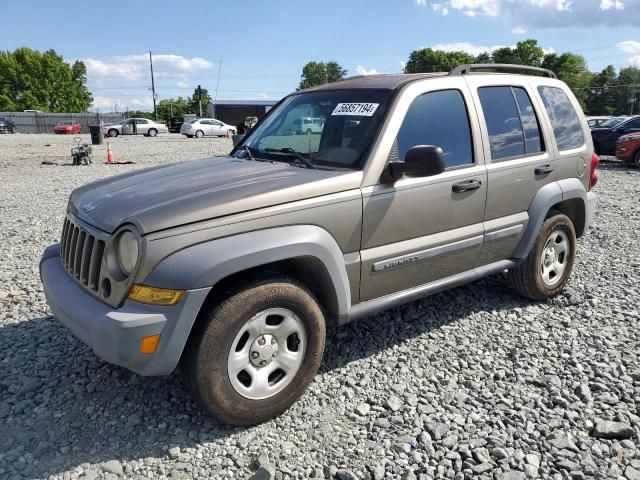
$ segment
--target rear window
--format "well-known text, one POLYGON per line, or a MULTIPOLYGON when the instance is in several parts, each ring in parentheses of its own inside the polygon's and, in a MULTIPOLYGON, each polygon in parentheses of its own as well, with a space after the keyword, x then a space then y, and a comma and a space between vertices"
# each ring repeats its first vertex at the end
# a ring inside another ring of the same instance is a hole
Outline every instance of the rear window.
POLYGON ((579 118, 569 99, 563 90, 557 87, 543 86, 539 86, 538 89, 551 122, 556 140, 557 146, 560 151, 582 147, 585 142, 579 118))

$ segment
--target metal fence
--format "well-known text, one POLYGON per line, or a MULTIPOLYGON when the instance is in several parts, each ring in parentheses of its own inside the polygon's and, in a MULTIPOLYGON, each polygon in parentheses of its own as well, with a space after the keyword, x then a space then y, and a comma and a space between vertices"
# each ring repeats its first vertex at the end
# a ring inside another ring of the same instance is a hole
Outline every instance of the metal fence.
POLYGON ((16 130, 20 133, 52 133, 55 126, 59 122, 65 120, 77 120, 81 126, 81 133, 89 133, 89 125, 99 125, 101 121, 105 124, 121 122, 124 118, 124 114, 116 113, 103 114, 91 113, 46 113, 24 112, 0 112, 0 117, 9 118, 16 126, 16 130))

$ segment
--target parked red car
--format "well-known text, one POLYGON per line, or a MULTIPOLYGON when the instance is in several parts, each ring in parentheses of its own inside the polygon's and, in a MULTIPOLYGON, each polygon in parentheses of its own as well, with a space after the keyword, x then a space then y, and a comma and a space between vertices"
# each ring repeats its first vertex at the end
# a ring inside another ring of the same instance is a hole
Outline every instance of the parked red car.
POLYGON ((67 121, 60 121, 54 128, 54 133, 59 134, 79 134, 81 131, 81 127, 79 123, 75 120, 71 120, 67 121))
POLYGON ((617 140, 615 154, 618 159, 627 163, 634 163, 638 166, 640 166, 640 133, 634 133, 630 134, 624 135, 617 140))

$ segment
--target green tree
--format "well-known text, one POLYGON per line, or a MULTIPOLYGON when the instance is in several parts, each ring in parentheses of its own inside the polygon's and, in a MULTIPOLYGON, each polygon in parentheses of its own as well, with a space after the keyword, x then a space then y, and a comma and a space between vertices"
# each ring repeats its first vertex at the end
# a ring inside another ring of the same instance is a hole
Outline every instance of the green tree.
POLYGON ((613 115, 617 113, 614 105, 610 103, 611 101, 617 79, 617 74, 615 69, 611 64, 599 73, 594 75, 588 92, 586 112, 593 115, 613 115))
POLYGON ((335 61, 330 61, 326 63, 311 61, 304 66, 298 90, 300 90, 323 84, 335 82, 345 78, 347 71, 335 61))
POLYGON ((593 75, 588 69, 586 61, 583 56, 570 53, 565 53, 558 55, 554 53, 550 53, 545 56, 541 66, 555 72, 559 79, 565 82, 571 89, 583 108, 586 109, 589 95, 589 90, 593 80, 593 75))
MULTIPOLYGON (((199 115, 198 91, 196 87, 192 96, 188 103, 189 107, 189 111, 184 113, 194 113, 199 115)), ((202 108, 203 116, 207 116, 207 107, 210 101, 212 100, 208 93, 207 89, 202 88, 202 108)))
POLYGON ((621 68, 618 74, 612 94, 609 98, 609 103, 614 106, 616 114, 636 114, 640 113, 640 69, 633 67, 621 68))
MULTIPOLYGON (((187 113, 195 113, 192 108, 189 100, 183 97, 177 97, 179 98, 163 99, 158 102, 157 107, 158 117, 165 122, 168 122, 172 116, 181 116, 187 113)), ((196 95, 196 104, 197 102, 197 93, 196 95)), ((203 111, 204 109, 204 102, 203 104, 203 111)))
POLYGON ((0 51, 0 110, 20 111, 26 109, 34 109, 51 112, 85 112, 92 102, 92 97, 86 86, 86 66, 78 60, 72 66, 53 50, 42 52, 23 47, 12 52, 8 51, 0 51))
POLYGON ((404 70, 405 73, 441 72, 450 70, 456 66, 463 64, 474 63, 475 58, 467 53, 462 51, 456 51, 448 52, 440 50, 434 50, 430 48, 424 48, 424 49, 412 51, 410 54, 404 70))

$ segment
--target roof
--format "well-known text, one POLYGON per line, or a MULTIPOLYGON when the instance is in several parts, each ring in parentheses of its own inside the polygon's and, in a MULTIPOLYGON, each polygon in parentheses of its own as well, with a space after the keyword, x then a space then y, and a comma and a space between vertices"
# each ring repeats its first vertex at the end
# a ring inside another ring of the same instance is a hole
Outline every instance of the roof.
POLYGON ((268 100, 218 100, 215 102, 211 101, 210 104, 217 106, 273 106, 280 100, 268 100))
POLYGON ((307 89, 304 91, 330 90, 341 89, 385 89, 394 90, 410 82, 423 79, 446 76, 448 73, 418 73, 414 74, 381 74, 362 76, 351 77, 341 81, 325 84, 307 89))

